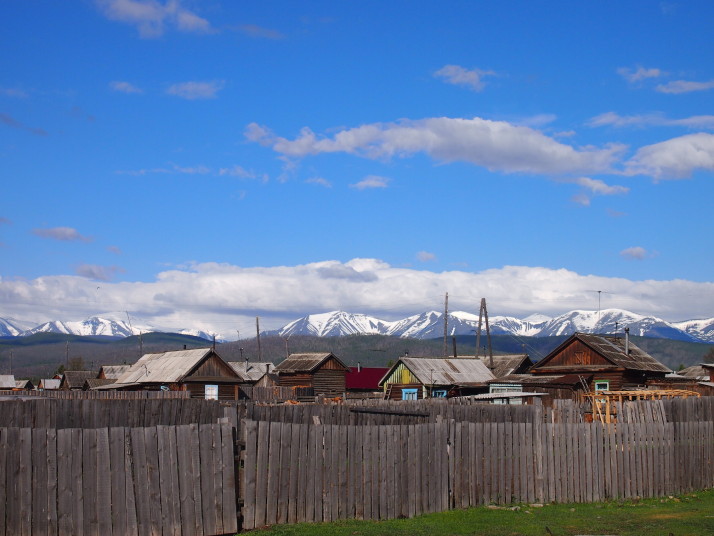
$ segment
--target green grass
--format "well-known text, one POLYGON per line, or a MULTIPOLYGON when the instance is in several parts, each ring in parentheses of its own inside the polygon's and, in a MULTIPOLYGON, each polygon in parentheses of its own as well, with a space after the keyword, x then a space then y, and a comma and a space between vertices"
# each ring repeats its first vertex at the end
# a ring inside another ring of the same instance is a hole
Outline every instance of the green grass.
POLYGON ((394 535, 455 536, 460 535, 515 536, 616 535, 623 536, 660 535, 691 536, 714 535, 714 490, 710 490, 671 498, 589 504, 547 505, 540 507, 521 505, 512 509, 491 509, 484 507, 425 515, 416 518, 376 522, 370 521, 351 521, 331 523, 287 525, 277 525, 263 530, 251 531, 252 536, 363 536, 394 535))

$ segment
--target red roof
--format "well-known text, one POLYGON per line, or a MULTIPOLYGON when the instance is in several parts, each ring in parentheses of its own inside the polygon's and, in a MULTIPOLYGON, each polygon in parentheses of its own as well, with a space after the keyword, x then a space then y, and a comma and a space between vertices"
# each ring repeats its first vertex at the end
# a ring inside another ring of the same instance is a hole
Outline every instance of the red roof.
POLYGON ((386 374, 389 370, 389 368, 383 367, 361 367, 359 373, 357 367, 350 367, 349 371, 346 375, 346 389, 371 390, 377 391, 379 388, 378 383, 386 374))

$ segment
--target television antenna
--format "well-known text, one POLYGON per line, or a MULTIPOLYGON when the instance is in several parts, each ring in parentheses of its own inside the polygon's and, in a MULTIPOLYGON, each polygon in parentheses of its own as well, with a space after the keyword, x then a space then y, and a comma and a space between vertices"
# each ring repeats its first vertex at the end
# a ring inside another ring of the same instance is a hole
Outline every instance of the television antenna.
POLYGON ((602 293, 609 294, 614 294, 612 293, 607 291, 601 290, 596 290, 590 289, 587 291, 592 292, 597 292, 598 294, 598 299, 597 320, 597 324, 595 325, 599 324, 600 320, 601 308, 601 295, 602 293))

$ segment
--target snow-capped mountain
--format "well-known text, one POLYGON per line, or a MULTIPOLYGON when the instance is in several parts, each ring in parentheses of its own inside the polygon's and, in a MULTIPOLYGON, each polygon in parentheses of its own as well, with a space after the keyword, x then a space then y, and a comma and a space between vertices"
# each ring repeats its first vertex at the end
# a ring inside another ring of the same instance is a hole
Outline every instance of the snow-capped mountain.
POLYGON ((128 323, 118 320, 111 320, 98 317, 92 317, 82 321, 55 321, 47 322, 25 331, 20 335, 27 336, 37 333, 56 333, 69 334, 83 336, 95 336, 126 337, 136 335, 145 330, 130 327, 128 323))
POLYGON ((294 334, 319 336, 320 337, 356 334, 384 334, 388 327, 388 323, 363 314, 352 314, 340 311, 309 315, 294 321, 274 332, 265 332, 269 334, 276 334, 282 336, 288 336, 294 334))
POLYGON ((0 318, 0 337, 10 337, 19 336, 30 328, 35 324, 17 320, 13 318, 0 318))
MULTIPOLYGON (((523 320, 506 316, 494 316, 489 318, 489 326, 491 334, 511 334, 519 336, 566 336, 575 332, 594 333, 620 333, 628 326, 632 335, 672 339, 693 342, 714 342, 714 319, 671 323, 655 317, 640 315, 627 311, 615 309, 607 309, 599 311, 571 311, 555 318, 538 315, 532 315, 523 320)), ((280 329, 265 334, 287 336, 293 334, 299 335, 338 336, 358 333, 390 335, 402 337, 428 339, 443 336, 444 330, 443 312, 431 311, 394 321, 385 321, 363 315, 354 315, 340 310, 328 313, 309 315, 292 322, 280 329)), ((478 327, 478 315, 459 311, 449 313, 447 327, 448 335, 473 335, 478 327)), ((482 324, 482 333, 485 333, 485 319, 482 324)))
MULTIPOLYGON (((541 337, 570 335, 575 332, 596 333, 622 333, 626 326, 632 335, 696 342, 714 343, 714 318, 676 322, 668 322, 653 316, 647 316, 617 309, 605 309, 600 311, 574 310, 554 318, 535 314, 522 319, 506 316, 489 316, 490 332, 495 335, 506 334, 541 337)), ((307 315, 288 324, 281 329, 263 332, 267 335, 308 335, 324 337, 357 334, 374 334, 426 339, 442 337, 444 333, 443 313, 434 310, 394 321, 387 321, 363 314, 354 314, 341 311, 332 312, 307 315)), ((0 336, 10 337, 31 335, 35 333, 46 332, 91 336, 125 337, 150 332, 171 332, 200 337, 210 341, 215 335, 217 340, 223 342, 223 337, 214 332, 197 329, 172 329, 133 325, 118 318, 111 319, 95 316, 83 321, 58 321, 48 322, 30 329, 29 323, 9 318, 0 318, 0 336)), ((478 315, 461 311, 449 312, 447 328, 449 335, 474 335, 478 326, 478 315)), ((482 325, 482 333, 485 333, 485 320, 482 325)))

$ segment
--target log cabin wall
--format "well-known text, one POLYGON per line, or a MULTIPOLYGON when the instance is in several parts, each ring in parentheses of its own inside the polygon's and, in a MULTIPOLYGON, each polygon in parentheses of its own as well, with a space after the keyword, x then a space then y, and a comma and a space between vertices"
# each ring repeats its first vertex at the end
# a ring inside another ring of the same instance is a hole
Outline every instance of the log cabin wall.
POLYGON ((313 377, 313 386, 315 394, 341 395, 346 391, 345 380, 345 376, 346 372, 343 368, 335 369, 324 367, 317 370, 313 377))
POLYGON ((298 386, 305 387, 313 387, 313 376, 309 374, 305 373, 297 374, 291 374, 283 373, 279 375, 279 386, 294 387, 298 386))

